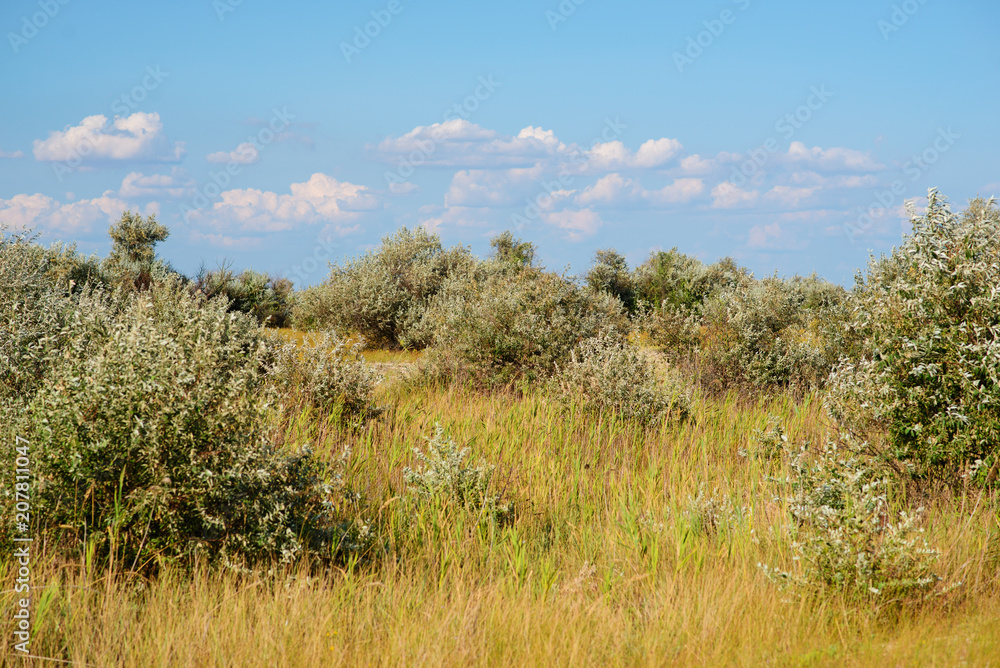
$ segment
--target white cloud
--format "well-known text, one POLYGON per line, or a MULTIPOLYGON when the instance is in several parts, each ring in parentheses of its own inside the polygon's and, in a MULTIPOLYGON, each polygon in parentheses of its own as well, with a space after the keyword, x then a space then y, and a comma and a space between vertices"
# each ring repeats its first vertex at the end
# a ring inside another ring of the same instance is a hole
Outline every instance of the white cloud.
POLYGON ((683 148, 679 140, 667 138, 655 139, 650 139, 644 142, 634 154, 619 140, 595 144, 587 154, 588 160, 587 171, 598 172, 628 169, 649 169, 662 167, 671 161, 683 148))
MULTIPOLYGON (((77 235, 90 232, 97 223, 108 224, 118 220, 123 212, 130 208, 126 202, 116 196, 115 192, 108 190, 100 197, 64 203, 39 193, 31 195, 23 194, 16 195, 10 199, 0 199, 0 220, 11 225, 16 229, 32 228, 41 231, 57 231, 77 235)), ((154 213, 159 209, 154 203, 146 207, 145 214, 154 213)))
MULTIPOLYGON (((480 169, 462 170, 455 173, 445 198, 445 206, 504 206, 509 205, 525 197, 529 197, 542 190, 540 182, 543 176, 543 169, 539 166, 527 168, 517 168, 502 170, 484 170, 480 169)), ((561 188, 561 184, 556 180, 555 185, 561 188)))
POLYGON ((729 182, 722 182, 712 189, 711 194, 713 199, 712 208, 739 208, 748 207, 753 204, 758 200, 760 193, 756 190, 745 190, 740 188, 729 182))
POLYGON ((748 232, 747 247, 765 250, 799 250, 808 246, 808 242, 804 240, 796 240, 787 231, 782 229, 777 222, 768 224, 753 226, 748 232))
POLYGON ((321 173, 314 173, 307 182, 290 184, 290 194, 282 194, 254 189, 238 189, 221 192, 220 200, 210 209, 192 211, 188 214, 190 218, 208 223, 218 228, 233 228, 245 231, 266 232, 282 231, 319 222, 352 222, 359 216, 358 212, 370 210, 379 205, 378 199, 365 187, 341 181, 321 173))
POLYGON ((228 152, 222 151, 209 154, 206 158, 207 161, 213 163, 234 163, 243 165, 259 163, 259 152, 257 148, 253 143, 245 142, 240 144, 232 151, 228 152))
POLYGON ((163 126, 157 113, 137 112, 127 117, 119 117, 110 122, 104 115, 95 115, 84 118, 79 125, 68 127, 62 131, 53 131, 47 139, 33 141, 33 151, 36 159, 42 161, 64 161, 69 162, 102 161, 178 162, 185 153, 182 142, 170 142, 163 133, 163 126))
POLYGON ((790 178, 791 182, 797 185, 821 187, 825 189, 840 188, 864 188, 877 186, 879 182, 878 178, 873 174, 859 175, 842 175, 824 176, 812 171, 799 171, 792 174, 790 178))
POLYGON ((783 158, 788 162, 796 164, 802 164, 813 168, 829 171, 852 171, 865 172, 881 170, 885 167, 867 153, 842 147, 834 147, 826 149, 819 147, 807 148, 803 142, 793 141, 783 158))
POLYGON ((541 217, 545 223, 567 231, 567 237, 573 241, 578 241, 594 234, 603 224, 601 217, 592 209, 587 208, 578 210, 565 209, 560 211, 543 213, 541 217))
POLYGON ((264 241, 262 237, 244 236, 236 237, 223 234, 207 233, 195 230, 190 233, 190 240, 196 243, 201 243, 216 247, 232 248, 242 250, 257 247, 264 241))
POLYGON ((565 149, 565 145, 558 141, 553 132, 530 126, 523 129, 514 137, 483 128, 464 119, 454 119, 429 126, 419 126, 399 137, 387 137, 373 151, 389 163, 402 161, 416 168, 423 165, 462 167, 497 167, 528 166, 565 149))
POLYGON ((408 195, 412 193, 420 191, 420 187, 411 182, 405 181, 403 182, 393 182, 389 184, 389 190, 392 194, 399 195, 408 195))
POLYGON ((613 173, 601 178, 591 186, 587 187, 577 198, 579 204, 603 204, 611 206, 644 203, 654 206, 680 203, 689 201, 704 191, 704 184, 701 179, 691 178, 677 179, 671 184, 657 190, 647 190, 637 180, 624 177, 617 173, 613 173))
POLYGON ((764 195, 764 199, 769 202, 785 207, 794 208, 811 199, 819 188, 817 187, 794 187, 783 185, 776 185, 764 195))
POLYGON ((18 150, 11 152, 7 152, 0 149, 0 159, 6 158, 13 159, 25 157, 23 151, 18 150))
POLYGON ((131 199, 146 198, 159 198, 180 199, 191 195, 195 192, 196 184, 194 180, 188 177, 179 168, 174 168, 170 174, 157 174, 145 175, 139 172, 132 172, 124 178, 118 193, 120 197, 131 199))
POLYGON ((660 168, 672 161, 683 148, 677 139, 663 138, 646 140, 634 153, 619 141, 596 142, 589 151, 560 141, 553 131, 529 125, 513 136, 486 129, 463 119, 454 119, 428 126, 419 126, 399 137, 388 137, 372 149, 376 155, 389 162, 403 162, 412 166, 429 165, 487 169, 534 166, 546 162, 552 170, 571 161, 587 172, 603 172, 627 169, 649 169, 660 168))

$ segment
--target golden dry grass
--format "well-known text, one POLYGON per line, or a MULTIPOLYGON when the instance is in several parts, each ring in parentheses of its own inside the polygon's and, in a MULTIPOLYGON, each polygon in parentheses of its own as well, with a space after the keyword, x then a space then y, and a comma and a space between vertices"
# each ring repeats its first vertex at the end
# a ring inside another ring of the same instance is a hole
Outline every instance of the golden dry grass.
MULTIPOLYGON (((81 665, 113 666, 528 665, 988 665, 1000 662, 1000 592, 994 579, 1000 559, 1000 529, 995 500, 974 495, 943 499, 929 506, 925 521, 929 542, 941 550, 940 572, 965 583, 951 594, 920 609, 892 615, 834 597, 811 599, 778 588, 762 574, 758 562, 791 568, 790 527, 773 478, 783 475, 783 463, 761 461, 739 455, 770 414, 778 415, 792 437, 819 442, 829 431, 818 395, 792 398, 697 397, 693 420, 645 431, 617 420, 567 412, 543 392, 484 395, 454 387, 420 387, 398 382, 382 386, 380 401, 393 407, 378 420, 356 433, 306 421, 289 439, 312 442, 331 461, 349 444, 348 480, 370 501, 366 515, 382 534, 385 547, 370 562, 311 572, 305 564, 278 574, 194 573, 171 568, 151 583, 114 579, 75 563, 36 562, 35 653, 81 665), (416 464, 411 448, 420 446, 438 422, 476 458, 498 465, 494 486, 519 509, 511 526, 485 526, 448 507, 413 510, 403 499, 402 467, 416 464), (745 510, 713 530, 696 530, 685 518, 700 487, 745 510)), ((0 563, 4 610, 10 609, 13 572, 10 560, 0 563)), ((0 651, 4 663, 14 662, 9 641, 0 651)))

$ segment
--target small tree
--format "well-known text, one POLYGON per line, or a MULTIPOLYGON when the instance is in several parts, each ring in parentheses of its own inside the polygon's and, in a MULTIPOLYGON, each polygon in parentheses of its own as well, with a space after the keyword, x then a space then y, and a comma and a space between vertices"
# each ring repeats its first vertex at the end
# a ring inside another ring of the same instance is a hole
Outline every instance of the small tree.
POLYGON ((960 476, 970 465, 980 483, 993 484, 1000 468, 1000 335, 1000 212, 993 200, 974 199, 962 216, 951 212, 944 198, 931 189, 925 215, 912 217, 913 232, 890 256, 871 260, 866 277, 858 276, 858 284, 850 300, 853 332, 863 353, 859 359, 843 363, 831 378, 831 409, 850 429, 865 434, 884 433, 888 439, 886 458, 917 477, 937 477, 960 484, 960 476))
POLYGON ((596 251, 592 267, 586 277, 587 283, 592 290, 609 294, 619 299, 629 313, 634 312, 636 305, 636 292, 633 278, 629 270, 626 259, 614 249, 603 249, 596 251))
POLYGON ((499 235, 492 238, 490 244, 494 250, 492 259, 520 267, 529 267, 534 266, 536 248, 533 244, 514 237, 510 231, 505 231, 499 235))
POLYGON ((107 273, 122 284, 129 284, 137 290, 147 289, 153 280, 154 275, 167 269, 165 265, 156 260, 155 245, 169 237, 169 229, 158 223, 152 214, 144 218, 140 214, 125 210, 120 220, 109 228, 109 235, 113 242, 112 250, 106 261, 107 273))

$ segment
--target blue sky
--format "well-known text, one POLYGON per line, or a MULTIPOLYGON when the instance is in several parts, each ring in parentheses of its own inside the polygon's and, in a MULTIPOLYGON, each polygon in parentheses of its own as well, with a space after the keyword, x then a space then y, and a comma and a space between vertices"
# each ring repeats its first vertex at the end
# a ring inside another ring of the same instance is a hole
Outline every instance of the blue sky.
POLYGON ((0 220, 14 228, 33 228, 47 240, 77 241, 80 251, 107 253, 107 226, 127 208, 153 214, 173 232, 160 253, 186 274, 225 260, 313 285, 326 276, 326 262, 361 253, 398 227, 424 225, 438 232, 446 244, 463 243, 485 255, 489 237, 508 228, 536 244, 547 267, 583 272, 597 248, 616 247, 635 265, 656 248, 676 247, 710 261, 729 254, 758 274, 817 273, 848 285, 870 253, 888 251, 908 228, 904 202, 937 186, 959 209, 971 196, 1000 194, 1000 45, 995 38, 1000 5, 986 0, 848 0, 836 3, 736 0, 691 3, 582 0, 471 2, 404 0, 347 3, 184 0, 161 3, 8 0, 0 9, 0 76, 8 95, 0 111, 0 220))

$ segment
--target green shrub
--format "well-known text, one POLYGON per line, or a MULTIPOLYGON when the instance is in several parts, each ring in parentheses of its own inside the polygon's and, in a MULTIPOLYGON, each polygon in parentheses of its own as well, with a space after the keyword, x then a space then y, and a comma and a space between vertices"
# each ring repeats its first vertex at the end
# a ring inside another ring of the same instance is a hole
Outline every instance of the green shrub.
POLYGON ((199 273, 192 287, 209 298, 223 297, 228 300, 229 310, 253 315, 260 324, 278 328, 287 326, 291 319, 292 305, 292 284, 288 279, 272 278, 268 274, 256 272, 249 269, 237 274, 224 266, 214 271, 207 271, 203 268, 199 273))
POLYGON ((723 496, 717 488, 710 494, 706 492, 704 483, 700 483, 697 495, 688 495, 686 502, 678 514, 684 529, 695 535, 706 535, 731 534, 734 528, 747 524, 748 509, 744 507, 735 505, 729 497, 723 496))
POLYGON ((274 347, 252 318, 226 311, 222 303, 191 296, 177 279, 133 295, 119 314, 97 298, 75 310, 61 327, 62 345, 50 348, 44 379, 22 412, 2 427, 5 458, 17 434, 30 442, 34 480, 32 511, 38 530, 52 544, 75 552, 85 539, 100 553, 141 569, 161 559, 202 555, 225 562, 271 558, 287 561, 308 550, 327 556, 352 532, 333 512, 335 486, 307 450, 290 454, 275 447, 268 417, 274 400, 267 391, 265 368, 274 347))
POLYGON ((550 376, 558 365, 568 362, 571 349, 581 341, 602 334, 622 339, 627 333, 630 325, 618 299, 581 288, 559 275, 528 267, 512 272, 499 265, 478 275, 452 283, 435 302, 430 314, 434 319, 433 347, 425 357, 425 363, 432 373, 470 376, 473 380, 490 385, 503 384, 519 379, 533 380, 550 376))
POLYGON ((566 404, 580 402, 586 411, 597 413, 608 411, 644 425, 653 424, 669 417, 682 418, 689 414, 691 407, 690 394, 675 373, 667 373, 665 378, 659 379, 652 363, 644 353, 618 338, 596 337, 582 341, 572 352, 569 362, 561 368, 553 380, 557 397, 566 404))
POLYGON ((861 359, 844 362, 832 377, 831 410, 849 429, 877 440, 880 433, 887 437, 888 447, 880 454, 887 460, 899 462, 910 474, 921 477, 937 477, 958 485, 967 466, 973 465, 979 484, 994 483, 1000 463, 1000 349, 1000 289, 1000 213, 994 201, 973 200, 963 215, 953 214, 944 199, 931 190, 925 215, 912 217, 913 231, 890 256, 871 260, 865 277, 858 275, 856 287, 850 298, 852 334, 860 341, 861 359))
POLYGON ((501 495, 490 491, 495 466, 481 464, 472 468, 465 461, 469 453, 469 448, 459 449, 453 440, 446 436, 442 426, 437 423, 433 438, 427 439, 427 454, 416 448, 412 451, 423 467, 418 471, 405 466, 404 475, 410 497, 419 503, 444 503, 476 513, 483 519, 503 520, 508 518, 512 511, 510 504, 501 503, 501 495))
POLYGON ((168 264, 156 258, 155 245, 169 237, 169 229, 157 222, 154 215, 150 215, 145 218, 126 210, 119 221, 110 226, 109 235, 113 241, 111 252, 103 264, 102 271, 105 279, 111 283, 113 287, 119 287, 129 290, 146 290, 154 283, 165 281, 170 276, 176 273, 168 264))
POLYGON ((360 354, 364 342, 348 343, 330 331, 306 336, 300 346, 289 342, 276 351, 270 373, 273 382, 277 384, 281 396, 295 407, 306 404, 325 413, 335 415, 345 422, 357 423, 376 416, 384 411, 373 404, 374 389, 381 377, 366 363, 360 354))
POLYGON ((627 312, 632 313, 637 309, 636 294, 633 276, 629 271, 627 263, 624 257, 612 249, 597 250, 592 265, 586 277, 586 281, 591 290, 608 294, 620 300, 627 312))
POLYGON ((709 299, 705 304, 699 340, 698 359, 704 384, 712 389, 723 390, 732 387, 745 387, 761 390, 788 388, 802 391, 821 386, 843 350, 838 329, 841 318, 840 302, 846 294, 843 289, 822 287, 824 299, 814 296, 820 290, 815 284, 824 282, 817 278, 784 280, 774 276, 758 281, 742 283, 709 299), (806 305, 811 296, 812 306, 806 305))
POLYGON ((535 267, 536 248, 533 244, 514 237, 510 231, 506 231, 490 239, 490 244, 493 249, 492 259, 499 263, 512 266, 516 268, 535 267))
MULTIPOLYGON (((93 258, 80 258, 72 247, 54 246, 46 248, 34 243, 34 237, 24 233, 7 236, 0 231, 0 322, 0 412, 28 400, 37 388, 48 367, 51 350, 58 349, 65 337, 64 325, 77 311, 81 299, 89 305, 94 300, 89 289, 84 290, 89 271, 94 265, 93 258), (74 284, 74 279, 80 279, 84 283, 74 284)), ((87 309, 98 314, 105 312, 102 304, 87 309)), ((103 297, 97 297, 96 302, 102 302, 103 297)))
POLYGON ((939 553, 929 547, 916 523, 922 508, 911 514, 901 511, 895 518, 889 508, 887 478, 877 476, 871 464, 848 440, 841 445, 829 442, 817 456, 810 456, 804 447, 791 461, 790 494, 786 500, 798 528, 793 548, 798 567, 795 573, 764 568, 774 580, 821 593, 832 590, 857 600, 882 602, 895 605, 922 601, 934 592, 941 579, 933 570, 939 553))
POLYGON ((648 336, 651 343, 667 355, 669 359, 677 360, 687 358, 698 349, 702 334, 700 308, 684 306, 672 306, 665 301, 660 308, 644 310, 637 319, 636 327, 648 336))
POLYGON ((723 290, 730 289, 749 280, 749 273, 729 257, 707 266, 696 258, 680 253, 676 247, 668 251, 654 252, 644 264, 636 268, 632 281, 635 287, 636 298, 656 308, 666 307, 697 311, 707 298, 723 290))
POLYGON ((381 247, 341 266, 333 266, 329 277, 322 285, 304 291, 295 311, 295 320, 299 325, 359 334, 375 347, 408 345, 407 332, 422 316, 429 302, 449 276, 466 271, 476 260, 467 249, 459 246, 445 251, 438 236, 420 228, 413 231, 403 228, 393 235, 383 238, 381 247))

